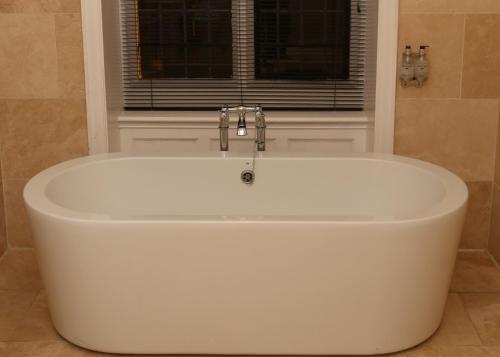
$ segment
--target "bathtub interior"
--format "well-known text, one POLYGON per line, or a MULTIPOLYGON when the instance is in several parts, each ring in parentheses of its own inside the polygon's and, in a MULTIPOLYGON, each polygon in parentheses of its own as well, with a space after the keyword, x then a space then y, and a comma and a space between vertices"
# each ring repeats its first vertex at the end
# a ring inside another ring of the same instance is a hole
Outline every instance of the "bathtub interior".
POLYGON ((45 196, 54 204, 74 212, 95 214, 107 217, 152 219, 160 217, 215 217, 219 219, 263 219, 276 216, 283 217, 311 219, 381 220, 413 217, 423 214, 446 197, 446 187, 438 175, 418 167, 396 161, 359 158, 355 159, 324 158, 258 159, 255 168, 256 180, 251 186, 240 181, 240 173, 251 166, 251 160, 242 158, 136 158, 132 157, 97 161, 72 167, 52 178, 45 187, 45 196))

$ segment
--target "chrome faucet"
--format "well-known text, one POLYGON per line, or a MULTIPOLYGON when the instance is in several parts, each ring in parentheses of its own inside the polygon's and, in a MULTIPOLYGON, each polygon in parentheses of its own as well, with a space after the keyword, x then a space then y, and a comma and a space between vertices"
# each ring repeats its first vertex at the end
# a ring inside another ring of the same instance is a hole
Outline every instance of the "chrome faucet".
POLYGON ((265 116, 261 106, 249 107, 240 105, 236 107, 223 107, 220 111, 219 127, 220 131, 220 151, 228 151, 228 134, 230 114, 232 112, 238 113, 237 136, 247 136, 246 117, 246 113, 251 112, 255 113, 256 140, 257 150, 260 151, 265 151, 265 128, 266 130, 265 116))

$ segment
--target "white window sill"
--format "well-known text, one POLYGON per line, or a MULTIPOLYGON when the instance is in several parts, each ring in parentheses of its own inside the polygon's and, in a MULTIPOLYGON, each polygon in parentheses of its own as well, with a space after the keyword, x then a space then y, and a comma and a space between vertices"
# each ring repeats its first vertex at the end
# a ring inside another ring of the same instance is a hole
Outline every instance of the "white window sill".
MULTIPOLYGON (((366 124, 370 122, 374 112, 366 111, 340 112, 326 111, 265 111, 267 124, 336 124, 340 123, 349 124, 366 124)), ((219 115, 217 111, 121 111, 113 113, 110 117, 120 124, 143 123, 161 124, 162 123, 183 123, 200 124, 215 123, 219 120, 219 115)), ((246 120, 250 123, 254 121, 253 115, 249 114, 246 120)), ((232 121, 236 121, 238 116, 232 115, 232 121)))

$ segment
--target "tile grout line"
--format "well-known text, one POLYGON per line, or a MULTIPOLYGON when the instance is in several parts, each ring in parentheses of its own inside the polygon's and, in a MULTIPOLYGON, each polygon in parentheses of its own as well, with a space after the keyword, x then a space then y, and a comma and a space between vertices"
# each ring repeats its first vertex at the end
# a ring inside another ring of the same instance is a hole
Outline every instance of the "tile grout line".
MULTIPOLYGON (((498 151, 498 139, 499 141, 498 128, 499 122, 497 118, 497 124, 496 137, 494 149, 493 154, 493 173, 490 197, 491 203, 489 210, 489 214, 490 216, 488 222, 489 226, 486 245, 487 247, 486 252, 497 268, 500 269, 497 263, 493 257, 488 250, 493 232, 494 222, 495 218, 494 216, 495 202, 496 180, 497 162, 499 154, 498 151)), ((500 106, 499 106, 497 111, 497 113, 500 109, 500 106)))
POLYGON ((4 253, 0 256, 0 263, 2 262, 5 256, 6 256, 10 249, 8 246, 4 253))
POLYGON ((3 254, 5 255, 11 247, 11 246, 7 232, 8 231, 7 226, 7 214, 6 195, 5 184, 6 180, 3 168, 5 167, 4 162, 4 139, 0 144, 0 177, 2 189, 1 192, 2 197, 1 197, 3 205, 3 213, 5 236, 6 244, 7 248, 5 253, 3 254))
POLYGON ((498 270, 500 271, 500 265, 492 254, 487 250, 486 251, 486 252, 490 258, 490 259, 498 270))
POLYGON ((464 13, 463 18, 462 40, 461 55, 460 72, 459 85, 459 98, 462 99, 463 92, 462 94, 463 80, 464 65, 465 49, 466 28, 467 22, 467 15, 465 14, 464 13))
POLYGON ((35 295, 35 296, 32 302, 28 308, 25 312, 23 317, 19 320, 18 325, 13 327, 12 334, 14 335, 16 328, 17 328, 22 325, 23 322, 28 318, 29 312, 30 312, 40 296, 42 295, 43 289, 39 289, 35 295))
POLYGON ((454 11, 450 12, 442 11, 427 11, 429 12, 421 11, 401 11, 400 14, 404 14, 423 15, 496 15, 500 14, 500 11, 494 11, 474 12, 454 11))
POLYGON ((471 291, 449 291, 450 294, 467 295, 489 295, 496 294, 500 295, 500 290, 484 291, 475 291, 469 290, 471 291))
POLYGON ((4 287, 0 287, 0 292, 26 292, 24 293, 33 292, 33 293, 36 292, 37 294, 45 289, 43 287, 37 288, 18 288, 4 287))
POLYGON ((6 251, 0 256, 0 265, 5 258, 10 254, 8 253, 15 252, 31 251, 35 251, 34 247, 8 247, 6 251))
MULTIPOLYGON (((487 101, 496 102, 499 100, 496 98, 471 98, 465 97, 467 98, 453 97, 402 97, 404 98, 399 98, 396 100, 403 101, 417 101, 421 100, 432 101, 487 101)), ((484 181, 485 180, 478 180, 480 181, 484 181)))
POLYGON ((480 343, 480 346, 485 346, 480 334, 475 324, 470 315, 469 310, 467 307, 462 295, 464 293, 459 293, 458 296, 460 302, 470 323, 473 328, 476 335, 480 343))
POLYGON ((36 249, 33 247, 12 247, 7 251, 11 252, 14 251, 12 252, 21 251, 33 251, 36 249))
POLYGON ((34 298, 32 302, 22 315, 24 316, 21 317, 16 325, 12 327, 12 329, 10 333, 11 335, 8 342, 18 342, 14 340, 14 336, 17 328, 18 328, 23 325, 22 324, 28 317, 30 312, 35 304, 38 298, 42 292, 42 289, 39 289, 34 296, 34 298))

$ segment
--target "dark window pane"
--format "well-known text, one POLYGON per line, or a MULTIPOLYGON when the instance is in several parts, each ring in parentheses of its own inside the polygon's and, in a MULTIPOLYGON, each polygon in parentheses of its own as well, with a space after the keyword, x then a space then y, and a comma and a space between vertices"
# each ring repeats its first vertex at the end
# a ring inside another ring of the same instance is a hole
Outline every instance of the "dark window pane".
POLYGON ((140 57, 142 68, 142 74, 143 78, 148 78, 161 75, 163 71, 163 63, 162 63, 160 50, 157 46, 153 46, 143 45, 141 48, 141 57, 140 57))
POLYGON ((307 0, 303 2, 304 11, 305 10, 321 10, 325 9, 325 2, 329 2, 331 0, 307 0))
POLYGON ((164 72, 162 72, 161 77, 176 78, 182 78, 186 77, 186 76, 185 72, 186 68, 185 66, 181 66, 167 65, 165 68, 164 72))
POLYGON ((303 15, 303 40, 305 44, 319 44, 324 42, 324 32, 325 26, 324 15, 321 13, 307 13, 303 15))
POLYGON ((215 78, 227 78, 231 77, 232 73, 232 66, 228 65, 226 66, 212 66, 212 77, 215 78))
POLYGON ((350 12, 351 6, 351 0, 255 0, 255 74, 257 79, 326 80, 339 79, 347 79, 349 75, 350 12))
POLYGON ((258 24, 258 25, 265 24, 265 26, 255 30, 259 32, 259 40, 266 42, 277 42, 277 36, 278 32, 277 31, 278 27, 277 22, 278 14, 274 13, 263 13, 258 24))
POLYGON ((279 7, 283 9, 284 8, 290 10, 295 10, 300 9, 301 3, 302 0, 288 0, 284 1, 282 0, 279 7))
POLYGON ((258 5, 260 10, 276 10, 277 8, 277 1, 273 0, 260 0, 258 5))
POLYGON ((141 11, 142 14, 141 19, 139 31, 141 35, 142 44, 153 44, 157 42, 157 37, 160 30, 160 14, 155 10, 153 11, 141 11))
POLYGON ((142 0, 138 2, 138 5, 140 10, 149 9, 158 9, 159 7, 159 2, 156 0, 142 0))
POLYGON ((212 61, 214 65, 231 65, 232 61, 232 51, 230 47, 224 46, 226 47, 214 47, 212 50, 212 61))
POLYGON ((192 78, 205 78, 209 77, 210 70, 210 66, 191 66, 187 67, 187 77, 192 78))
POLYGON ((175 46, 166 46, 162 48, 163 59, 166 63, 175 64, 184 64, 186 61, 186 54, 184 50, 184 48, 182 48, 175 46))
POLYGON ((189 47, 187 50, 187 62, 191 64, 210 64, 210 62, 211 54, 210 56, 211 51, 209 47, 189 47))
POLYGON ((212 12, 210 18, 210 26, 211 42, 219 44, 227 44, 232 46, 232 30, 231 13, 228 11, 224 12, 212 12))
POLYGON ((280 43, 297 44, 301 43, 303 40, 303 34, 301 30, 302 26, 302 14, 298 13, 291 13, 287 14, 283 13, 280 16, 280 22, 279 41, 280 43))
POLYGON ((152 2, 158 2, 161 8, 161 9, 165 10, 178 9, 182 9, 183 7, 183 0, 166 0, 162 1, 154 0, 149 0, 152 2))
POLYGON ((345 0, 326 0, 327 8, 328 10, 332 10, 341 12, 345 12, 346 7, 345 0))
POLYGON ((344 14, 339 13, 334 15, 327 18, 326 25, 326 41, 336 44, 343 44, 345 40, 346 36, 346 29, 340 24, 345 23, 344 14))
POLYGON ((189 12, 186 17, 187 27, 186 25, 187 43, 205 43, 209 42, 209 18, 206 13, 198 12, 189 12))
POLYGON ((138 62, 140 66, 139 78, 145 79, 178 78, 232 78, 232 39, 231 0, 139 0, 138 12, 139 20, 139 37, 140 50, 138 54, 138 62))
POLYGON ((158 45, 163 44, 182 44, 184 41, 184 17, 182 12, 176 12, 162 12, 161 18, 160 29, 158 33, 154 34, 141 34, 141 42, 147 41, 147 43, 153 43, 158 45))
POLYGON ((209 7, 210 0, 185 0, 187 9, 205 9, 209 7))
POLYGON ((231 9, 231 0, 211 0, 210 3, 210 8, 213 10, 224 10, 231 9))

